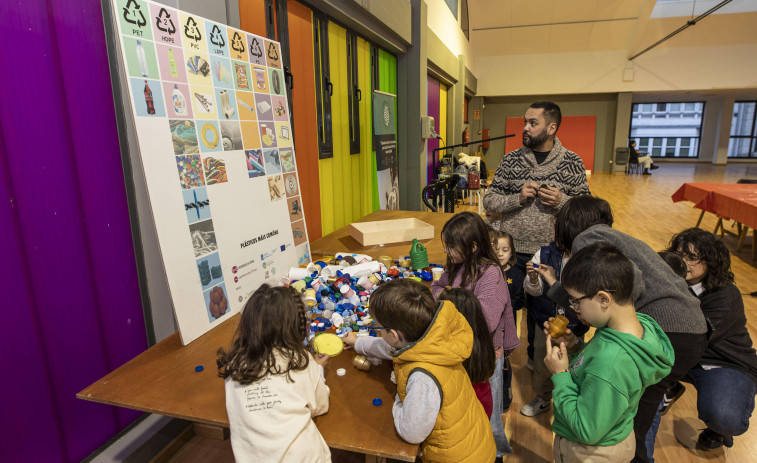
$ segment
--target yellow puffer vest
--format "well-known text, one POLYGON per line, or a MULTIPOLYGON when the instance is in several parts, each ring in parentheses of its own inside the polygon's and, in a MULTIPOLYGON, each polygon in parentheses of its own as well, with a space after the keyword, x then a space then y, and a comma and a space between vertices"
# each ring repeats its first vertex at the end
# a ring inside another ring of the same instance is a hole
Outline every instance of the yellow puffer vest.
POLYGON ((442 399, 440 411, 433 429, 428 437, 421 445, 424 462, 455 463, 490 463, 496 458, 496 448, 489 420, 473 389, 462 362, 472 354, 473 332, 465 319, 450 301, 443 301, 438 308, 434 319, 426 332, 419 340, 399 351, 394 361, 394 368, 400 400, 405 400, 407 380, 412 372, 420 369, 431 375, 439 387, 442 399))

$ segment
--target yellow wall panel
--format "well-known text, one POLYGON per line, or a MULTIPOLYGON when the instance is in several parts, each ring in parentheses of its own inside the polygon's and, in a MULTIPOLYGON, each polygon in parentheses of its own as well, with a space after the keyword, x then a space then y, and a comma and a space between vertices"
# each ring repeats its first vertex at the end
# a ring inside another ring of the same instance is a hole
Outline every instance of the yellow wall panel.
MULTIPOLYGON (((448 140, 447 127, 448 94, 448 90, 447 86, 440 82, 439 91, 439 134, 442 138, 445 146, 448 140)), ((444 151, 442 149, 438 153, 439 159, 444 155, 444 151)))
POLYGON ((360 114, 360 153, 350 155, 349 122, 349 114, 348 101, 352 94, 348 78, 349 65, 347 51, 347 30, 329 21, 328 29, 329 51, 329 78, 333 85, 333 93, 331 99, 333 158, 319 160, 322 230, 325 235, 358 219, 372 211, 372 191, 374 179, 372 173, 371 159, 372 153, 370 58, 370 44, 362 39, 358 38, 355 52, 358 60, 358 79, 357 84, 362 94, 362 100, 358 102, 358 110, 360 114))

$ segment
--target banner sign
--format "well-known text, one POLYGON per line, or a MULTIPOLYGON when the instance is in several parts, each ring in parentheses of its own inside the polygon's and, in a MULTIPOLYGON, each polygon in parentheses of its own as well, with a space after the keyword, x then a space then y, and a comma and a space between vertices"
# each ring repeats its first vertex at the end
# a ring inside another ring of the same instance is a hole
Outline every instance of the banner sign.
POLYGON ((289 268, 311 260, 298 179, 279 43, 167 6, 146 0, 112 0, 118 26, 123 68, 126 74, 138 144, 161 252, 182 343, 187 344, 242 309, 249 295, 263 283, 286 277, 289 268))
POLYGON ((394 110, 396 96, 376 91, 373 94, 373 118, 374 140, 377 162, 377 174, 380 208, 387 210, 399 210, 399 198, 397 152, 395 129, 395 114, 394 110))

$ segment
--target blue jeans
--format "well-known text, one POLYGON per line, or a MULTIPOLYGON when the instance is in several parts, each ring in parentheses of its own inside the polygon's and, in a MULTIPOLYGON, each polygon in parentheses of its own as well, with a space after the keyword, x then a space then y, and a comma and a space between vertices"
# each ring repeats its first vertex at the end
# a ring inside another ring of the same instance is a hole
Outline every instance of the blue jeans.
POLYGON ((505 359, 504 356, 496 360, 495 369, 494 373, 489 380, 492 392, 493 407, 490 421, 497 450, 497 457, 507 454, 512 453, 512 449, 506 437, 502 420, 503 408, 503 368, 505 359))
POLYGON ((749 426, 749 420, 755 406, 755 395, 757 387, 751 377, 740 371, 725 367, 705 370, 698 365, 687 373, 698 393, 697 406, 699 419, 703 421, 709 429, 727 438, 740 435, 746 432, 749 426))
POLYGON ((656 437, 659 427, 661 420, 661 415, 659 410, 663 405, 664 401, 665 400, 661 401, 657 412, 646 436, 646 447, 648 458, 650 463, 654 463, 654 456, 653 458, 656 437))

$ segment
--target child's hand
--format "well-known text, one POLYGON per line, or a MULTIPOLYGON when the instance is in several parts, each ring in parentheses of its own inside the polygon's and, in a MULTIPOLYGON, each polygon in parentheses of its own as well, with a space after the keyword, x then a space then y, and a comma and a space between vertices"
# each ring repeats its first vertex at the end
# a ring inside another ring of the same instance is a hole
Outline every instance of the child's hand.
POLYGON ((540 275, 548 286, 551 286, 557 281, 555 269, 543 263, 538 265, 540 266, 533 270, 540 275))
POLYGON ((355 332, 351 331, 347 333, 342 337, 342 340, 346 349, 352 349, 354 346, 357 340, 357 335, 355 332))
POLYGON ((553 375, 569 368, 569 362, 567 350, 563 341, 559 345, 553 345, 551 338, 547 335, 546 344, 546 356, 544 360, 546 366, 553 375))
POLYGON ((529 281, 531 285, 536 285, 538 281, 539 274, 537 273, 533 262, 529 260, 526 264, 526 272, 529 278, 529 281))
POLYGON ((315 362, 324 368, 327 366, 329 358, 329 354, 318 353, 320 354, 315 354, 314 359, 315 357, 315 362))
MULTIPOLYGON (((557 345, 561 343, 564 343, 568 352, 573 353, 577 351, 580 344, 579 340, 573 333, 569 328, 566 328, 565 335, 553 340, 554 344, 557 345)), ((550 324, 555 317, 550 317, 548 321, 543 323, 544 331, 545 335, 550 339, 549 332, 550 324)))

